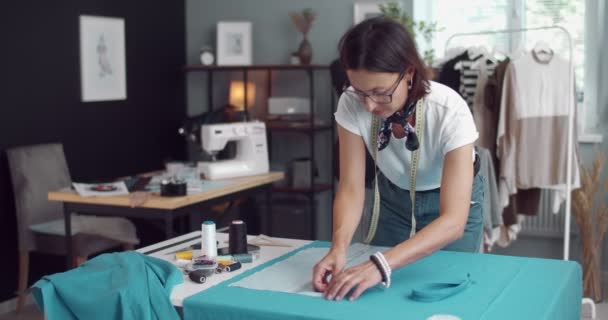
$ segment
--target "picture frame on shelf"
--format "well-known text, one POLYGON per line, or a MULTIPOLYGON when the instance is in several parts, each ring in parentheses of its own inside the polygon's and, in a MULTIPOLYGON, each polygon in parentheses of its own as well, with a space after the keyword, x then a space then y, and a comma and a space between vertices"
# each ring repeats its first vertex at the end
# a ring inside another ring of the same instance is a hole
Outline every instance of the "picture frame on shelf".
POLYGON ((251 22, 235 22, 223 21, 217 23, 217 65, 252 65, 252 26, 251 22))
POLYGON ((357 24, 361 22, 366 19, 382 15, 379 6, 386 2, 359 2, 354 4, 354 9, 353 24, 357 24))
POLYGON ((125 20, 122 18, 80 15, 79 19, 80 49, 81 93, 82 102, 126 100, 127 96, 126 87, 126 65, 125 42, 125 20))

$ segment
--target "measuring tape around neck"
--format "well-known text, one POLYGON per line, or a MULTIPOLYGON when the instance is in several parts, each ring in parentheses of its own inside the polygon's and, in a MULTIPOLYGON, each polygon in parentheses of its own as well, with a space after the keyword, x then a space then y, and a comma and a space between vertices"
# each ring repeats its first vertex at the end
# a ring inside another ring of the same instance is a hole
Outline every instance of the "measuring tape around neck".
MULTIPOLYGON (((423 99, 419 99, 416 105, 415 116, 415 131, 418 137, 419 143, 419 148, 412 152, 410 171, 410 188, 409 192, 411 203, 411 225, 410 238, 415 234, 416 230, 415 205, 415 196, 416 192, 415 188, 416 184, 416 176, 419 158, 420 149, 423 143, 422 136, 423 136, 422 132, 424 125, 424 119, 422 109, 423 103, 423 99)), ((370 226, 367 234, 364 240, 364 243, 369 244, 374 238, 377 228, 380 212, 380 195, 378 187, 377 150, 378 135, 380 118, 372 114, 372 121, 370 143, 372 153, 372 157, 374 161, 374 182, 374 194, 372 214, 370 226)))

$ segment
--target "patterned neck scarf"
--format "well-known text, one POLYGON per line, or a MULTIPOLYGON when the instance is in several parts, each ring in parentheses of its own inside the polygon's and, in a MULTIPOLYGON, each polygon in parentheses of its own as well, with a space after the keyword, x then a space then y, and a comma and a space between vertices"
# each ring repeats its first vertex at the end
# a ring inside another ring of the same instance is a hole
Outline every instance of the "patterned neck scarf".
POLYGON ((419 147, 419 141, 415 131, 416 131, 414 127, 410 125, 406 119, 414 113, 416 103, 415 101, 410 103, 407 107, 402 110, 396 112, 385 120, 379 128, 378 139, 378 151, 385 149, 389 144, 392 133, 392 127, 393 123, 401 125, 405 132, 405 139, 406 137, 405 145, 408 150, 413 151, 417 150, 419 147))

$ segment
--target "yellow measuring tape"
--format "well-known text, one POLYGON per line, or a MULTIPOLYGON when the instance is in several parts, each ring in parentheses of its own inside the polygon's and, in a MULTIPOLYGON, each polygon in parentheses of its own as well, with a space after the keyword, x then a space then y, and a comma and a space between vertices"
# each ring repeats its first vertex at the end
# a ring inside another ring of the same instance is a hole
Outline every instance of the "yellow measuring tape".
MULTIPOLYGON (((370 143, 372 151, 372 157, 374 161, 375 179, 373 206, 370 226, 366 238, 364 239, 364 243, 369 244, 374 237, 377 229, 380 211, 380 195, 378 187, 378 172, 376 163, 377 161, 377 148, 379 125, 380 121, 378 117, 372 114, 372 121, 370 143)), ((419 99, 416 105, 416 111, 415 109, 416 119, 415 129, 419 142, 419 148, 412 153, 412 156, 410 170, 410 189, 409 191, 411 203, 411 210, 412 214, 411 219, 412 226, 410 234, 410 238, 415 234, 416 230, 415 205, 415 196, 416 176, 419 158, 420 149, 422 146, 422 130, 424 127, 424 119, 422 109, 423 103, 423 99, 419 99)))

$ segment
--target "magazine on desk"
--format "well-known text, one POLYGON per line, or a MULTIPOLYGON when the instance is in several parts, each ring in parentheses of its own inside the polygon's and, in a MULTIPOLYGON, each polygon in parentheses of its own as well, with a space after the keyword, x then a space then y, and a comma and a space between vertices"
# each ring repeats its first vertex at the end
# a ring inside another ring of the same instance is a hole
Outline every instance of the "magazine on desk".
POLYGON ((99 197, 108 196, 125 195, 130 194, 124 181, 119 182, 101 183, 90 184, 86 183, 72 183, 73 187, 80 196, 85 197, 92 197, 96 196, 99 197))

